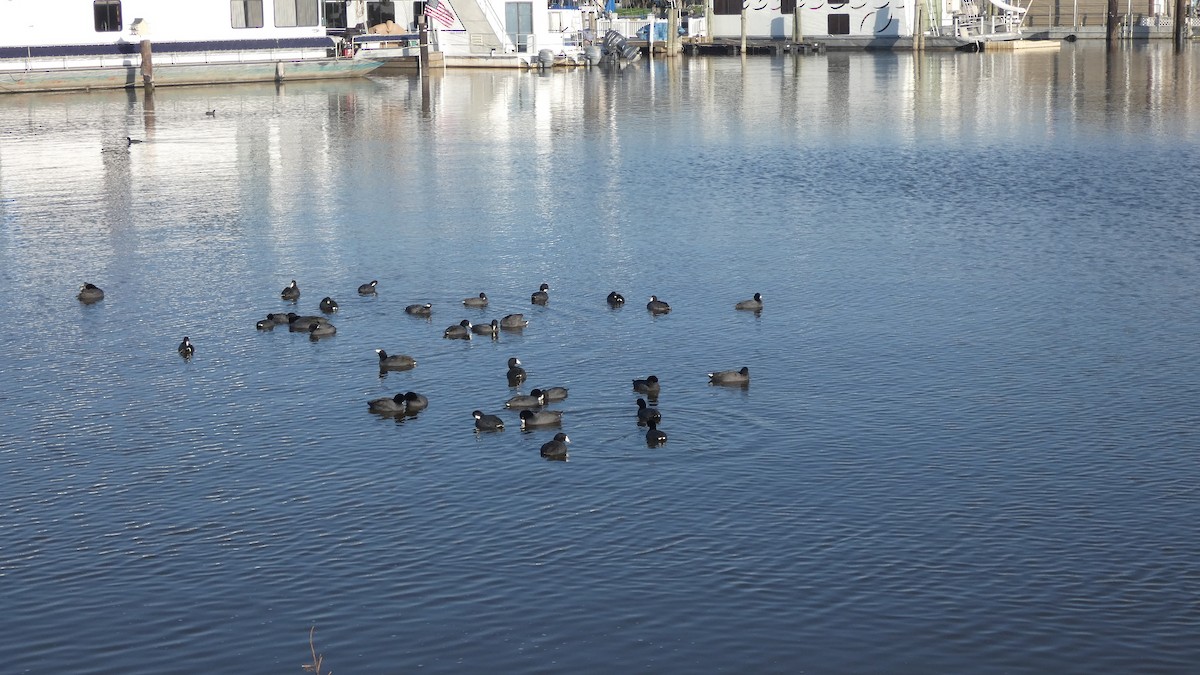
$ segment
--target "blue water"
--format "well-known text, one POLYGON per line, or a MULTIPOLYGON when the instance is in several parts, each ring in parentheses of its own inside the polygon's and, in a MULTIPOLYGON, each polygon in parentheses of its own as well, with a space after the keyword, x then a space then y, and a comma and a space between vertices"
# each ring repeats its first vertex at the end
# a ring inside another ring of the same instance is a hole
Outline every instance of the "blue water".
POLYGON ((1050 53, 858 54, 642 61, 620 70, 448 73, 425 81, 406 75, 337 82, 157 90, 152 107, 137 93, 0 96, 0 482, 0 642, 8 671, 32 673, 301 672, 313 640, 333 673, 406 672, 949 672, 1000 673, 1191 672, 1200 660, 1200 346, 1199 107, 1197 50, 1135 45, 1107 57, 1101 45, 1078 43, 1050 53), (509 356, 521 358, 532 386, 569 386, 562 429, 572 438, 569 462, 546 462, 537 451, 557 430, 519 431, 504 374, 509 356), (331 339, 254 328, 269 311, 312 313, 327 294, 341 303, 331 339), (629 382, 653 373, 660 377, 665 448, 647 448, 629 382), (440 337, 462 318, 483 323, 515 311, 531 320, 524 332, 462 342, 440 337), (367 413, 367 400, 410 390, 429 396, 430 409, 400 421, 367 413), (710 387, 706 372, 748 366, 748 389, 710 387), (378 373, 376 347, 418 358, 413 371, 378 373), (472 409, 504 416, 504 432, 476 434, 472 409), (74 296, 85 280, 106 289, 103 302, 84 306, 74 296), (652 293, 672 303, 670 315, 652 317, 643 306, 652 293), (757 291, 765 297, 761 315, 732 309, 757 291), (428 321, 402 312, 416 302, 435 305, 428 321), (278 294, 294 278, 303 292, 294 306, 278 294), (549 283, 550 304, 531 306, 529 293, 549 283), (492 301, 485 311, 460 305, 483 290, 492 301), (174 351, 185 334, 197 345, 190 362, 174 351), (614 311, 603 300, 614 289, 629 301, 614 311), (377 278, 377 297, 354 291, 377 278))

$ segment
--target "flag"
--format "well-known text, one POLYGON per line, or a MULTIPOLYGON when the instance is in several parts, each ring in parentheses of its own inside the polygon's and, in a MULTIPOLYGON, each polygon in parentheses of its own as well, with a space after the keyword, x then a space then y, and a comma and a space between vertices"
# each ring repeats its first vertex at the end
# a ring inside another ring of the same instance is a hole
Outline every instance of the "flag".
POLYGON ((441 26, 448 29, 453 27, 457 21, 456 17, 448 0, 429 0, 425 6, 425 12, 426 16, 436 19, 441 26))

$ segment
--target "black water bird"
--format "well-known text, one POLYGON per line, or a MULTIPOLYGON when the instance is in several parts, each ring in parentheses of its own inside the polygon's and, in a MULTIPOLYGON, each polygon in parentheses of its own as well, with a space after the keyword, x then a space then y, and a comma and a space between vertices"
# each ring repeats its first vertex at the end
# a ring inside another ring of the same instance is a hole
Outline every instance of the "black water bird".
POLYGON ((330 323, 322 323, 313 321, 309 325, 308 331, 311 339, 315 341, 326 337, 330 337, 336 334, 336 327, 330 323))
POLYGON ((527 395, 517 395, 510 398, 505 404, 505 408, 516 409, 529 409, 541 407, 546 403, 542 392, 538 389, 534 389, 527 395))
POLYGON ((655 399, 660 392, 660 384, 657 375, 651 375, 644 379, 633 379, 633 391, 646 394, 655 399))
POLYGON ((427 408, 429 403, 427 397, 418 393, 411 391, 404 393, 405 409, 405 413, 412 415, 427 408))
POLYGON ((649 447, 658 447, 666 443, 667 439, 666 433, 657 429, 657 423, 652 420, 647 423, 649 428, 646 433, 646 442, 649 447))
POLYGON ((475 429, 482 431, 498 431, 504 429, 504 421, 499 417, 494 415, 484 414, 482 411, 476 410, 472 413, 475 420, 475 429))
POLYGON ((322 312, 330 313, 338 311, 339 307, 337 302, 330 297, 326 296, 319 302, 319 307, 322 312))
POLYGON ((613 290, 607 297, 606 301, 609 306, 614 307, 622 306, 625 302, 625 298, 620 294, 613 290))
POLYGON ((281 291, 281 299, 294 301, 299 299, 300 295, 300 290, 295 280, 292 280, 290 284, 281 291))
POLYGON ((549 288, 548 284, 544 283, 540 285, 539 290, 535 291, 531 296, 531 303, 538 305, 546 305, 549 299, 548 292, 549 288))
POLYGON ((521 428, 526 429, 535 427, 556 426, 561 425, 563 412, 555 410, 537 410, 525 409, 520 411, 521 428))
POLYGON ((431 313, 432 305, 428 303, 424 304, 415 304, 409 305, 405 308, 405 312, 410 315, 426 317, 430 317, 431 313))
POLYGON ((378 282, 377 280, 373 280, 368 283, 362 284, 358 287, 357 293, 361 295, 372 295, 377 293, 376 289, 378 282))
POLYGON ((373 399, 368 402, 368 407, 371 412, 379 414, 391 415, 403 414, 406 409, 405 394, 401 393, 391 397, 373 399))
POLYGON ((506 373, 507 380, 510 387, 518 387, 526 381, 527 377, 526 371, 521 367, 521 363, 517 357, 510 357, 508 360, 508 369, 506 373))
POLYGON ((760 293, 755 293, 752 299, 739 301, 735 305, 735 309, 739 310, 760 311, 763 307, 762 297, 760 293))
POLYGON ((185 336, 179 345, 177 349, 178 352, 183 358, 188 359, 192 357, 194 353, 194 346, 190 341, 189 337, 185 336))
POLYGON ((661 414, 659 410, 648 405, 645 399, 639 398, 637 401, 638 408, 637 415, 639 426, 644 426, 651 422, 657 423, 661 421, 661 414))
POLYGON ((103 290, 89 282, 81 286, 77 296, 78 300, 88 304, 103 300, 105 295, 103 290))
POLYGON ((444 331, 444 337, 450 339, 462 339, 469 340, 471 337, 471 329, 472 323, 468 320, 464 319, 458 324, 452 325, 444 331))
POLYGON ((471 297, 467 298, 462 301, 463 305, 470 307, 482 308, 488 306, 488 299, 485 293, 481 292, 477 297, 471 297))
POLYGON ((669 313, 671 308, 667 302, 660 300, 653 294, 646 306, 647 310, 654 314, 662 314, 669 313))
POLYGON ((479 324, 472 324, 471 330, 474 334, 490 336, 493 339, 498 339, 499 333, 499 324, 497 320, 493 320, 489 323, 479 324))
POLYGON ((382 349, 376 349, 379 359, 379 367, 381 371, 388 370, 407 370, 416 366, 417 362, 413 357, 401 354, 393 355, 389 355, 382 349))
POLYGON ((545 458, 555 460, 564 461, 568 459, 568 445, 571 439, 564 433, 558 432, 552 440, 542 445, 540 449, 540 455, 545 458))
POLYGON ((708 373, 710 384, 730 386, 749 386, 750 378, 748 367, 744 367, 739 370, 731 370, 712 372, 708 373))
POLYGON ((565 400, 568 396, 568 389, 564 387, 557 387, 541 388, 541 391, 547 403, 548 402, 565 400))
POLYGON ((524 328, 528 325, 529 321, 525 319, 521 313, 507 315, 502 318, 499 323, 500 328, 504 330, 519 330, 524 328))

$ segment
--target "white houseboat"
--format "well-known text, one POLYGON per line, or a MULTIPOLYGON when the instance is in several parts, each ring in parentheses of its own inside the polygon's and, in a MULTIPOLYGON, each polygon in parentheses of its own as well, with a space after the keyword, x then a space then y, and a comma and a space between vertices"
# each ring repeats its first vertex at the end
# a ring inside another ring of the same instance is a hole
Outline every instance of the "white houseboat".
POLYGON ((352 51, 342 49, 340 38, 328 35, 323 23, 323 0, 53 0, 0 0, 0 92, 137 87, 150 79, 154 85, 170 85, 328 78, 362 75, 381 65, 376 61, 351 57, 352 51))
POLYGON ((597 16, 603 13, 603 7, 594 0, 430 0, 426 2, 403 2, 360 0, 339 0, 325 3, 330 32, 344 32, 360 57, 388 59, 398 61, 415 60, 420 52, 418 15, 426 16, 430 48, 446 67, 529 67, 568 63, 572 65, 582 63, 586 49, 594 35, 597 16))
POLYGON ((926 47, 950 48, 979 46, 988 42, 1016 40, 1021 37, 1020 29, 1029 7, 1000 0, 771 0, 711 0, 710 34, 717 39, 739 39, 742 33, 742 9, 746 7, 746 34, 749 39, 791 40, 797 37, 821 42, 832 48, 899 49, 913 48, 914 36, 923 36, 926 47), (797 32, 794 18, 801 17, 797 32), (918 5, 922 10, 918 26, 918 5))

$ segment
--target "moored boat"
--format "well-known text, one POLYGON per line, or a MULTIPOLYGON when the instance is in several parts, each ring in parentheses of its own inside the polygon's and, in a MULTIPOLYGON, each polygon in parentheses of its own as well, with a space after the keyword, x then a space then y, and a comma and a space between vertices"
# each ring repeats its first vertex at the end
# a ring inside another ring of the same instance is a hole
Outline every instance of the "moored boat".
POLYGON ((321 0, 195 0, 185 3, 150 0, 61 0, 53 4, 39 0, 8 0, 0 27, 0 92, 43 91, 176 85, 336 78, 361 76, 380 66, 378 61, 356 57, 340 37, 329 35, 322 23, 321 0))

